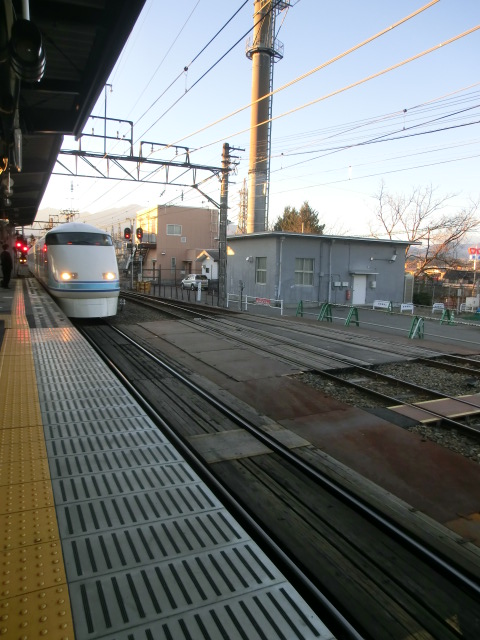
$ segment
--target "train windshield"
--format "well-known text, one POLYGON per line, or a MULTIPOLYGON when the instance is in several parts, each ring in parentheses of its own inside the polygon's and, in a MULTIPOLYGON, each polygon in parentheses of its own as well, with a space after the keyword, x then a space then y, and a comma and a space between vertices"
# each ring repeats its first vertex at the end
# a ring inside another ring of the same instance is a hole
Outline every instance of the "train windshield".
POLYGON ((46 237, 46 245, 72 245, 95 246, 112 246, 112 241, 111 236, 107 234, 87 232, 59 232, 61 233, 48 234, 46 237))

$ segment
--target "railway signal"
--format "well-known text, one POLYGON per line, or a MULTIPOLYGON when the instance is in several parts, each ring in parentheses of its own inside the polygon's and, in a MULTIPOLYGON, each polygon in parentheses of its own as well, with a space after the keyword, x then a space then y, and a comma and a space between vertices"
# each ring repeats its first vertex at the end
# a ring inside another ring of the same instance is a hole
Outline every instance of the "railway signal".
POLYGON ((137 227, 136 233, 137 239, 141 241, 143 237, 143 230, 140 226, 138 229, 137 227))
POLYGON ((125 240, 131 240, 131 229, 128 227, 124 229, 124 236, 125 240))

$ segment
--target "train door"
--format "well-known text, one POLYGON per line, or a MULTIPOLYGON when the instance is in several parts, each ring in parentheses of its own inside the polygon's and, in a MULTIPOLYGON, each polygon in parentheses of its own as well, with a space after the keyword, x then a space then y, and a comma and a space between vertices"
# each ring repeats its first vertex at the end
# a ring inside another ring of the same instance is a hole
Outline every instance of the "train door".
POLYGON ((351 303, 353 305, 362 305, 366 303, 367 279, 367 275, 353 275, 353 293, 351 303))

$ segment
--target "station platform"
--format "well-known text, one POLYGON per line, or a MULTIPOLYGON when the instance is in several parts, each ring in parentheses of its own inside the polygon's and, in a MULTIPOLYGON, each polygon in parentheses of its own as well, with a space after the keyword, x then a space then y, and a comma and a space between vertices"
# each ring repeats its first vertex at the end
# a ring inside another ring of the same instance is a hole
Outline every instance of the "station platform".
POLYGON ((13 278, 10 289, 0 291, 0 532, 1 538, 0 637, 11 639, 22 638, 146 640, 219 639, 333 638, 332 634, 158 429, 33 278, 13 278))

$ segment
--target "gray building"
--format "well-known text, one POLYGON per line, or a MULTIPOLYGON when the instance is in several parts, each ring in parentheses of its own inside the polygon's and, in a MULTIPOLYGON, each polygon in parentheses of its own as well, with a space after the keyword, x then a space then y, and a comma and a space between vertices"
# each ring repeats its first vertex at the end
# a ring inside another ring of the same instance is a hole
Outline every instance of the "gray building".
POLYGON ((405 252, 410 243, 405 241, 382 240, 370 238, 303 234, 286 232, 260 232, 252 234, 229 236, 227 240, 227 293, 238 294, 242 287, 243 295, 274 300, 283 300, 284 305, 296 305, 300 302, 328 302, 336 304, 368 305, 379 299, 400 303, 404 302, 405 272, 405 252))

